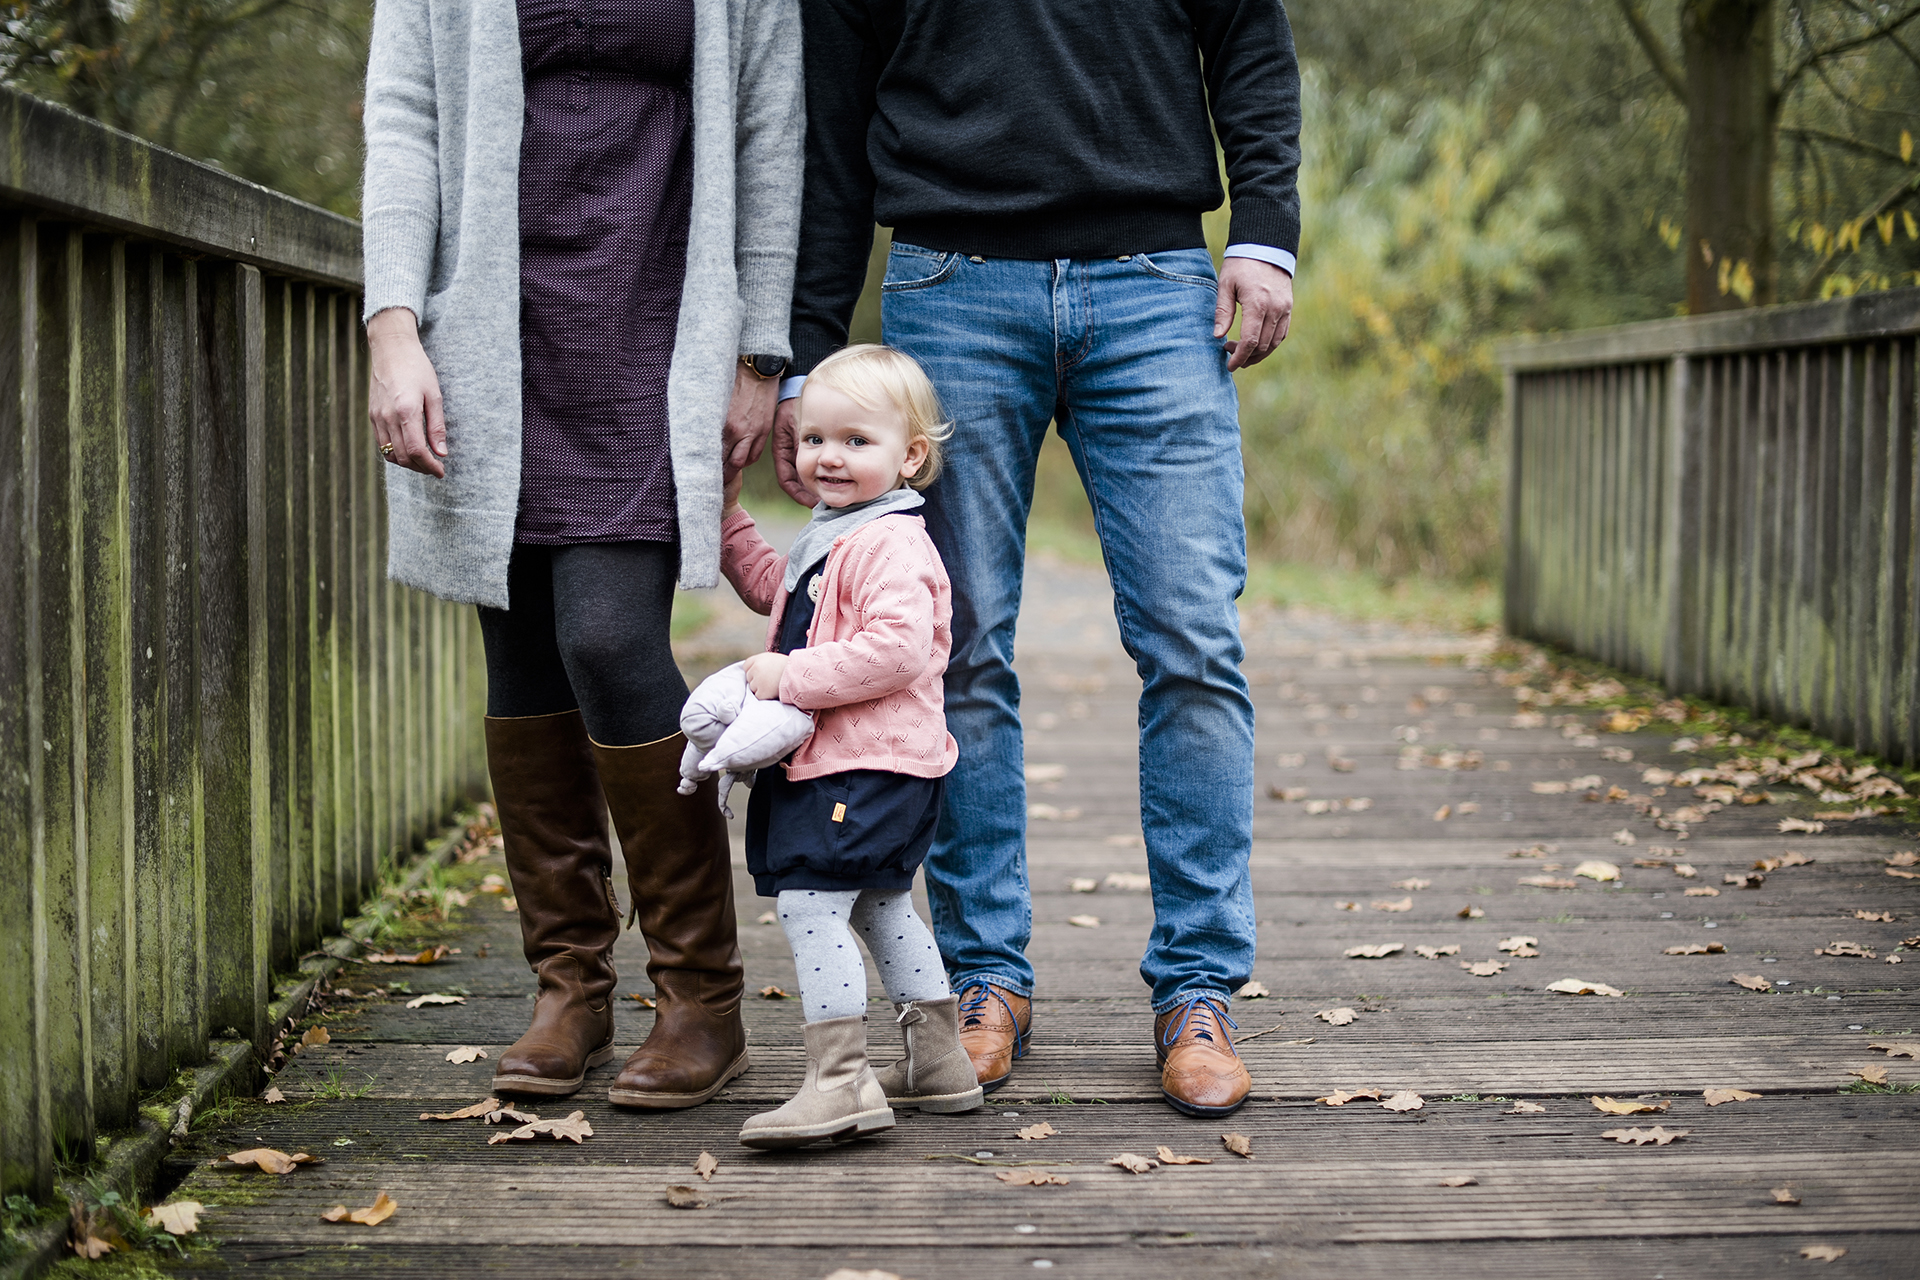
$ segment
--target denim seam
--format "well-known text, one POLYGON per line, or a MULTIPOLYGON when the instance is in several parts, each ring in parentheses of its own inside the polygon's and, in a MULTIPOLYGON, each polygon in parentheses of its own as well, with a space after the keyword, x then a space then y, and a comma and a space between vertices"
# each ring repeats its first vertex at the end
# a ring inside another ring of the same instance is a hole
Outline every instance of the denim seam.
POLYGON ((960 259, 960 254, 947 255, 948 261, 933 275, 908 281, 888 282, 883 279, 881 289, 883 294, 903 292, 931 287, 946 282, 957 271, 960 259))
POLYGON ((1181 1007, 1195 999, 1203 996, 1214 1000, 1230 1012, 1232 1001, 1230 994, 1212 988, 1194 987, 1184 989, 1163 1001, 1157 1001, 1152 1004, 1152 1012, 1157 1016, 1181 1007))
POLYGON ((1003 974, 980 972, 949 978, 950 985, 956 996, 972 986, 987 984, 1031 1000, 1033 993, 1032 984, 1017 981, 1003 974))
POLYGON ((1135 254, 1135 258, 1149 274, 1166 281, 1187 284, 1198 287, 1213 288, 1217 287, 1217 281, 1206 277, 1189 275, 1169 271, 1152 262, 1151 258, 1145 254, 1135 254))

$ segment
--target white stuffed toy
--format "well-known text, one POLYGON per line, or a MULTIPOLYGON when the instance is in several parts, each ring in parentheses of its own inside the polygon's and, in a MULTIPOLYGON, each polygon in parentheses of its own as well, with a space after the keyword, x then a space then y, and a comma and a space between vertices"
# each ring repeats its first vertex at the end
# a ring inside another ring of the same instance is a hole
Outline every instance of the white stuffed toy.
POLYGON ((719 773, 719 804, 728 817, 733 817, 728 801, 733 783, 743 780, 750 788, 756 771, 775 765, 813 734, 815 724, 811 714, 783 702, 754 697, 745 680, 743 663, 735 663, 709 676, 691 694, 679 722, 689 741, 680 765, 679 794, 692 794, 697 784, 719 773))

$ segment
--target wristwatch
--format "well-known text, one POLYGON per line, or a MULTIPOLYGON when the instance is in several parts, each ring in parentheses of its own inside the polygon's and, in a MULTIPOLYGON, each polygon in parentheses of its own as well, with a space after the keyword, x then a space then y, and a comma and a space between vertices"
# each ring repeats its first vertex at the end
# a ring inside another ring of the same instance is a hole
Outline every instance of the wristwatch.
POLYGON ((784 357, 760 354, 742 354, 738 359, 755 377, 762 380, 777 379, 788 368, 789 361, 784 357))

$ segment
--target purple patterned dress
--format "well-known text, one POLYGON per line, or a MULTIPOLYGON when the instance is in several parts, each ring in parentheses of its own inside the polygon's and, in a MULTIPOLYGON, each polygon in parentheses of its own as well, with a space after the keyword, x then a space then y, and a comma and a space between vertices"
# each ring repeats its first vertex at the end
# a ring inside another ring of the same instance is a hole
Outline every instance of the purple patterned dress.
POLYGON ((526 106, 520 173, 523 394, 523 465, 516 541, 544 545, 622 541, 676 541, 678 536, 665 395, 684 278, 692 182, 690 79, 693 37, 693 0, 518 0, 526 106))

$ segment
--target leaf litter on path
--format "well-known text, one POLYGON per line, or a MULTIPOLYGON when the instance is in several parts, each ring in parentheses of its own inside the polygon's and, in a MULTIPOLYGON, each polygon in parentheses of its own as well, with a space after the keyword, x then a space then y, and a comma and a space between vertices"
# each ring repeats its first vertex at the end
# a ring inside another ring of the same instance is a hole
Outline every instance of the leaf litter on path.
POLYGON ((446 1056, 446 1061, 456 1065, 469 1063, 481 1059, 486 1059, 489 1055, 485 1049, 475 1046, 462 1046, 449 1051, 446 1056))
POLYGON ((1496 976, 1509 967, 1506 962, 1496 959, 1489 959, 1484 961, 1474 962, 1460 962, 1460 967, 1476 977, 1489 977, 1496 976))
POLYGON ((1235 1132, 1221 1134, 1221 1140, 1228 1151, 1246 1159, 1253 1159, 1250 1139, 1245 1135, 1235 1132))
POLYGON ((1236 999, 1255 999, 1266 998, 1271 995, 1270 989, 1260 982, 1251 980, 1239 987, 1233 994, 1236 999))
MULTIPOLYGON (((1599 882, 1618 881, 1621 876, 1621 870, 1618 865, 1608 861, 1595 859, 1581 862, 1574 868, 1573 875, 1577 877, 1585 877, 1599 882)), ((1631 843, 1630 840, 1622 843, 1631 843)))
POLYGON ((1703 1091, 1703 1099, 1707 1107, 1714 1107, 1728 1103, 1761 1099, 1761 1094, 1736 1088, 1708 1088, 1703 1091))
POLYGON ((1804 1259, 1826 1262, 1832 1262, 1846 1255, 1848 1251, 1847 1247, 1822 1244, 1815 1244, 1802 1247, 1799 1255, 1804 1259))
POLYGON ((1417 1093, 1409 1090, 1402 1090, 1379 1102, 1381 1108, 1396 1112, 1408 1112, 1424 1108, 1424 1098, 1417 1093))
POLYGON ((711 1182, 713 1175, 719 1167, 719 1162, 709 1151, 702 1150, 694 1165, 694 1173, 705 1182, 711 1182))
POLYGON ((1349 1007, 1342 1007, 1321 1010, 1313 1014, 1315 1018, 1334 1026, 1341 1026, 1348 1025, 1355 1021, 1357 1015, 1355 1010, 1349 1007))
POLYGON ((178 1201, 150 1208, 145 1220, 148 1224, 171 1235, 180 1236, 197 1232, 199 1215, 204 1211, 204 1204, 194 1201, 178 1201))
POLYGON ((1652 1102, 1637 1100, 1622 1100, 1607 1096, 1593 1096, 1588 1099, 1594 1107, 1608 1114, 1627 1116, 1629 1115, 1664 1112, 1671 1107, 1671 1099, 1652 1102))
POLYGON ((466 997, 437 993, 424 994, 406 1002, 406 1008, 411 1009, 417 1009, 426 1006, 462 1005, 466 1003, 466 997))
POLYGON ((1868 1049, 1884 1051, 1889 1058, 1904 1056, 1911 1058, 1920 1059, 1920 1041, 1895 1041, 1893 1042, 1870 1042, 1868 1049))
POLYGON ((1453 1175, 1440 1180, 1438 1185, 1442 1187, 1453 1188, 1478 1185, 1477 1178, 1471 1175, 1453 1175))
POLYGON ((1146 1173, 1157 1166, 1157 1161, 1129 1152, 1123 1152, 1110 1159, 1107 1163, 1125 1169, 1129 1172, 1137 1175, 1146 1173))
POLYGON ((1457 955, 1461 949, 1458 944, 1450 944, 1443 947, 1439 947, 1427 945, 1416 945, 1413 950, 1417 955, 1430 960, 1436 960, 1441 957, 1457 955))
POLYGON ((333 1223, 346 1222, 370 1226, 377 1225, 391 1217, 399 1206, 384 1190, 377 1194, 373 1205, 349 1211, 344 1204, 337 1205, 322 1214, 322 1220, 333 1223))
POLYGON ((223 1163, 239 1166, 253 1166, 265 1172, 277 1175, 289 1174, 302 1165, 324 1163, 321 1159, 304 1152, 291 1155, 272 1148, 256 1148, 233 1153, 210 1163, 217 1166, 223 1163))
POLYGON ((1726 949, 1724 944, 1716 942, 1703 944, 1699 943, 1673 946, 1665 948, 1662 954, 1677 956, 1708 954, 1723 954, 1726 949))
POLYGON ((456 1111, 444 1113, 420 1113, 419 1119, 423 1121, 448 1121, 469 1119, 484 1116, 499 1109, 501 1105, 498 1098, 489 1097, 456 1111))
POLYGON ((1855 1076, 1867 1084, 1884 1085, 1888 1083, 1888 1069, 1881 1065, 1871 1065, 1854 1070, 1848 1073, 1855 1076))
POLYGON ((1350 948, 1344 952, 1345 958, 1365 958, 1370 959, 1385 958, 1398 953, 1404 949, 1404 943, 1391 943, 1364 945, 1350 948))
POLYGON ((488 1140, 489 1145, 516 1140, 529 1140, 541 1136, 547 1136, 559 1140, 570 1140, 578 1144, 583 1143, 585 1138, 593 1135, 594 1131, 585 1118, 584 1111, 577 1110, 561 1120, 533 1120, 512 1131, 492 1134, 488 1140))
POLYGON ((1795 1194, 1791 1186, 1782 1186, 1771 1189, 1771 1193, 1774 1203, 1792 1206, 1802 1204, 1799 1196, 1795 1194))
POLYGON ((1356 1100, 1365 1099, 1378 1101, 1383 1095, 1379 1089, 1349 1090, 1335 1090, 1329 1095, 1314 1099, 1314 1101, 1330 1107, 1339 1107, 1356 1100))
POLYGON ((1038 1169, 1018 1169, 1001 1171, 994 1174, 995 1178, 1011 1186, 1064 1186, 1070 1184, 1070 1179, 1065 1176, 1038 1169))
POLYGON ((1537 1114, 1546 1112, 1545 1106, 1526 1100, 1516 1100, 1513 1107, 1507 1110, 1502 1114, 1537 1114))
POLYGON ((1597 983, 1575 978, 1567 978, 1548 984, 1545 990, 1578 996, 1591 995, 1610 997, 1623 997, 1625 993, 1621 990, 1603 983, 1597 983))
POLYGON ((1019 1139, 1025 1141, 1039 1141, 1059 1134, 1049 1122, 1043 1121, 1017 1130, 1014 1135, 1019 1139))
POLYGON ((1760 975, 1735 974, 1728 981, 1732 984, 1757 992, 1770 992, 1772 988, 1772 981, 1760 975))
POLYGON ((1414 900, 1410 897, 1395 901, 1389 901, 1377 900, 1370 903, 1371 908, 1378 911, 1393 913, 1411 912, 1414 900))
POLYGON ((692 1186, 679 1184, 670 1184, 665 1189, 665 1200, 670 1208, 694 1210, 710 1207, 718 1201, 709 1199, 701 1194, 700 1190, 692 1186))
POLYGON ((1632 1128, 1608 1130, 1599 1135, 1603 1139, 1636 1146, 1653 1145, 1664 1146, 1684 1138, 1690 1134, 1690 1130, 1668 1130, 1656 1125, 1649 1129, 1632 1128))
POLYGON ((1212 1159, 1195 1156, 1176 1154, 1167 1146, 1162 1145, 1156 1147, 1156 1157, 1162 1165, 1200 1165, 1213 1163, 1212 1159))

